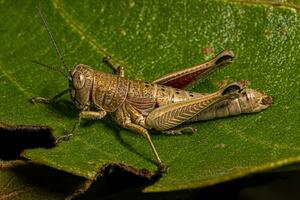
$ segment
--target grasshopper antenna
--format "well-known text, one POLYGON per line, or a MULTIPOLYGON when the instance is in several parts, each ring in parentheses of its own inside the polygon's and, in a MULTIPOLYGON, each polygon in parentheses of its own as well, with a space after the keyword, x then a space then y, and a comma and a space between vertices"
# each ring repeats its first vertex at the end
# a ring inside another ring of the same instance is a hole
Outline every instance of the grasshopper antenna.
MULTIPOLYGON (((52 34, 52 32, 51 32, 46 19, 43 14, 40 8, 37 5, 36 9, 37 9, 41 19, 48 34, 49 38, 50 39, 52 43, 54 48, 55 48, 56 52, 59 57, 61 62, 66 70, 69 71, 69 70, 65 62, 63 55, 62 55, 60 50, 52 34)), ((43 64, 41 65, 46 67, 46 65, 43 64)), ((40 64, 42 63, 35 62, 35 63, 40 64)), ((51 68, 50 65, 49 67, 51 68)))
POLYGON ((61 69, 50 66, 42 63, 38 61, 32 60, 33 63, 40 65, 52 70, 60 73, 64 76, 68 78, 70 77, 64 73, 61 69))

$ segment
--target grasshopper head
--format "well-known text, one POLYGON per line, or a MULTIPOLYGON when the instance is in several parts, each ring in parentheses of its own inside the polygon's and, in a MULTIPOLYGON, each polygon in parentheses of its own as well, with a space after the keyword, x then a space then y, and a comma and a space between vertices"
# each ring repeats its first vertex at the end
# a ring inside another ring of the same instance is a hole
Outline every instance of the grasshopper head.
POLYGON ((87 109, 90 105, 90 94, 92 89, 93 83, 93 70, 86 65, 82 64, 78 64, 69 74, 69 85, 71 98, 75 104, 77 108, 83 110, 87 109))

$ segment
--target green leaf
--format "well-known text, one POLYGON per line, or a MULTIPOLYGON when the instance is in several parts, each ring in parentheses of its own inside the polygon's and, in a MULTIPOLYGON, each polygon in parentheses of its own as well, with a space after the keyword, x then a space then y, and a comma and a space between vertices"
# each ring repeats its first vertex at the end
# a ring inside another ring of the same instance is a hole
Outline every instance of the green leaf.
MULTIPOLYGON (((137 1, 117 2, 109 1, 93 2, 53 1, 48 4, 41 4, 56 39, 70 68, 79 63, 87 64, 98 70, 111 72, 101 61, 104 55, 110 55, 118 62, 126 66, 126 76, 132 79, 153 80, 166 73, 202 62, 210 57, 202 53, 203 48, 212 48, 214 54, 226 48, 232 48, 236 54, 235 63, 213 75, 207 80, 193 88, 194 91, 209 92, 216 90, 216 83, 228 77, 234 80, 251 80, 251 87, 265 91, 274 98, 274 105, 269 109, 261 113, 204 122, 193 124, 198 130, 198 134, 169 137, 155 134, 152 137, 162 159, 169 167, 169 172, 165 174, 153 185, 146 188, 147 192, 168 191, 201 187, 300 161, 299 123, 300 85, 299 55, 300 19, 297 7, 277 6, 270 4, 247 4, 235 2, 219 1, 137 1)), ((55 106, 33 105, 28 100, 33 96, 41 96, 50 97, 67 88, 68 84, 64 77, 32 64, 30 60, 39 60, 50 65, 61 66, 36 13, 35 7, 38 2, 13 2, 5 0, 1 2, 0 35, 2 43, 0 49, 0 103, 0 122, 12 125, 26 124, 47 125, 54 129, 53 135, 58 136, 68 132, 76 120, 76 110, 67 95, 55 106)), ((37 149, 24 152, 24 156, 34 161, 81 176, 92 179, 100 173, 103 166, 113 163, 118 164, 135 173, 151 176, 156 169, 150 148, 144 139, 131 132, 117 128, 111 118, 101 121, 85 122, 81 124, 79 135, 53 149, 37 149)))

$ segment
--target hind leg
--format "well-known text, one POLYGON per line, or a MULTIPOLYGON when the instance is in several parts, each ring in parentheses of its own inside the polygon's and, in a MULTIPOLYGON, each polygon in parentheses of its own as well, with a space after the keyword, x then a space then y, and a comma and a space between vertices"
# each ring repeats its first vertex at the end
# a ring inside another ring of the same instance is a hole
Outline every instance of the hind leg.
POLYGON ((124 77, 125 76, 125 72, 124 67, 118 64, 115 64, 112 60, 110 56, 106 56, 103 58, 103 62, 113 69, 116 74, 122 77, 124 77))
POLYGON ((137 133, 145 138, 148 142, 150 146, 153 153, 160 172, 166 172, 167 170, 167 166, 162 162, 149 134, 147 130, 142 126, 131 121, 131 116, 129 112, 128 113, 124 104, 120 109, 116 111, 115 115, 117 123, 121 125, 123 127, 136 133, 137 133))

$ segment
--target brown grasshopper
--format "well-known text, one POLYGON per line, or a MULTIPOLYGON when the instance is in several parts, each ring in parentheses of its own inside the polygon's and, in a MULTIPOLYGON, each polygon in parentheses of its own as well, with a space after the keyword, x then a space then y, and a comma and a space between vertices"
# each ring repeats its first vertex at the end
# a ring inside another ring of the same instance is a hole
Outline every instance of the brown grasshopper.
POLYGON ((74 69, 69 71, 62 55, 50 31, 46 19, 38 8, 39 14, 62 64, 69 72, 66 74, 60 69, 54 68, 35 61, 36 63, 52 69, 61 73, 67 77, 69 81, 69 88, 50 99, 42 97, 33 97, 32 101, 36 103, 53 103, 60 97, 69 91, 73 102, 80 111, 78 121, 73 128, 71 132, 58 138, 57 141, 66 140, 73 136, 80 123, 81 119, 101 119, 110 113, 121 127, 132 131, 141 135, 146 138, 150 145, 160 170, 164 171, 166 167, 161 160, 148 132, 148 129, 154 129, 162 132, 167 135, 180 134, 186 132, 195 132, 195 129, 189 126, 182 127, 181 125, 200 120, 205 120, 232 115, 238 115, 242 113, 249 113, 258 112, 270 106, 272 102, 272 98, 264 93, 248 88, 244 85, 238 82, 232 83, 217 91, 211 94, 204 94, 188 91, 183 89, 194 81, 205 78, 210 73, 232 62, 234 56, 232 50, 226 50, 220 53, 209 61, 202 64, 165 75, 158 79, 150 82, 135 80, 129 80, 124 77, 124 68, 114 63, 110 57, 106 57, 102 60, 111 67, 117 74, 110 74, 95 70, 87 65, 81 64, 76 65, 74 69))

